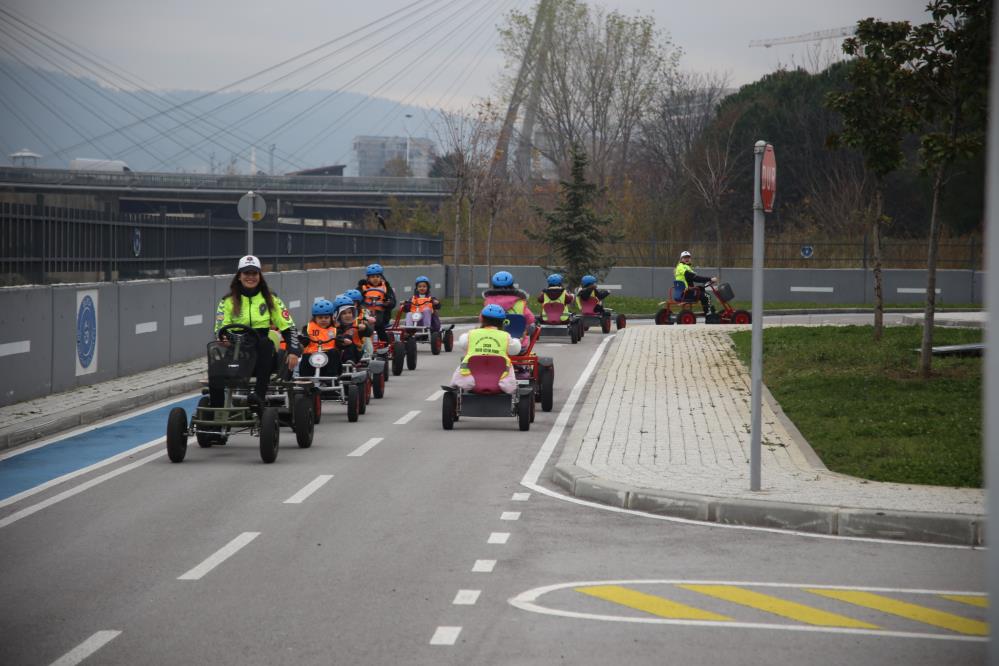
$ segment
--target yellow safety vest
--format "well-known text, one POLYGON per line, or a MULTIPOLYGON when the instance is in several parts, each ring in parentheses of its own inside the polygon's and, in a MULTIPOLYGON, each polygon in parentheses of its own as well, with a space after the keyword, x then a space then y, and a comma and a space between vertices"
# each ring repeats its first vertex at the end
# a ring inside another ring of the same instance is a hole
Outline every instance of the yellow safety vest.
POLYGON ((216 313, 215 332, 229 324, 242 324, 254 329, 269 329, 272 325, 281 331, 294 327, 294 323, 289 312, 282 301, 276 294, 272 294, 273 304, 273 309, 268 311, 266 301, 262 294, 258 293, 251 297, 241 296, 241 306, 238 316, 234 316, 232 299, 228 295, 219 302, 216 313))
POLYGON ((542 292, 543 298, 542 307, 548 303, 557 302, 563 304, 563 309, 559 319, 563 322, 569 320, 569 315, 568 308, 566 304, 567 298, 567 292, 563 289, 559 298, 555 299, 551 299, 548 295, 547 290, 542 292))
MULTIPOLYGON (((461 363, 460 373, 467 376, 471 374, 468 365, 469 359, 473 356, 499 356, 505 358, 509 370, 511 362, 507 353, 510 335, 504 331, 493 328, 481 328, 471 330, 468 334, 468 350, 461 363)), ((501 376, 506 376, 506 372, 501 376)))
POLYGON ((685 287, 691 286, 688 284, 685 276, 688 271, 692 270, 689 265, 681 261, 675 268, 674 273, 674 280, 684 283, 685 287))

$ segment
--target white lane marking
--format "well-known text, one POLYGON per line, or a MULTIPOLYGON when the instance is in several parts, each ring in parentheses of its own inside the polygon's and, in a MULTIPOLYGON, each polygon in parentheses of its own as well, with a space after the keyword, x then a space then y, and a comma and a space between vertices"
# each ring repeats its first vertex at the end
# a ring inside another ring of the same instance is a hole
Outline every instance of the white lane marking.
POLYGON ((421 413, 420 410, 414 410, 409 412, 393 423, 396 425, 403 425, 408 423, 421 413))
POLYGON ((439 626, 430 640, 430 645, 454 645, 462 629, 462 626, 439 626))
MULTIPOLYGON (((926 294, 926 287, 918 288, 907 288, 901 287, 897 289, 897 293, 904 294, 926 294)), ((936 294, 940 294, 942 289, 936 288, 935 291, 936 294)))
POLYGON ((289 309, 300 308, 301 304, 300 300, 291 300, 288 304, 289 309))
POLYGON ((460 589, 457 593, 453 601, 453 605, 474 605, 477 601, 481 593, 481 590, 464 589, 460 589))
POLYGON ((158 329, 158 324, 156 321, 146 322, 135 324, 135 334, 137 335, 156 332, 158 329))
POLYGON ((487 540, 487 544, 498 544, 502 545, 507 543, 510 536, 510 532, 494 532, 489 535, 487 540))
MULTIPOLYGON (((87 481, 81 484, 7 516, 0 520, 0 528, 5 527, 21 519, 31 515, 43 509, 76 495, 88 489, 160 457, 164 455, 166 451, 160 451, 151 455, 87 481)), ((162 437, 151 444, 161 444, 166 437, 162 437)))
POLYGON ((578 498, 548 489, 537 482, 552 455, 582 390, 594 368, 603 353, 605 346, 617 333, 604 339, 576 382, 552 429, 546 438, 534 460, 520 483, 524 487, 552 498, 586 507, 649 519, 712 528, 742 530, 821 539, 841 540, 894 545, 949 549, 983 549, 982 547, 948 544, 944 544, 822 534, 772 528, 709 522, 654 514, 612 506, 578 498))
POLYGON ((199 580, 204 576, 251 542, 261 533, 259 532, 244 532, 235 538, 195 567, 178 577, 178 580, 199 580))
POLYGON ((362 456, 371 449, 382 441, 384 439, 380 437, 370 438, 370 439, 353 451, 347 454, 350 457, 358 457, 362 456))
POLYGON ((183 324, 185 327, 195 325, 199 325, 203 323, 203 314, 197 314, 195 315, 191 315, 185 316, 183 320, 183 324))
POLYGON ((815 293, 834 293, 834 287, 808 286, 791 286, 789 288, 790 292, 815 293))
POLYGON ((30 353, 30 340, 20 341, 0 344, 0 357, 25 353, 30 353))
POLYGON ((444 395, 445 391, 443 390, 438 390, 426 398, 426 401, 433 402, 438 400, 444 395))
POLYGON ((122 633, 120 630, 103 630, 95 633, 82 643, 55 661, 51 666, 74 666, 82 662, 112 640, 122 633))
POLYGON ((579 581, 549 585, 528 590, 508 600, 511 605, 526 611, 555 616, 621 622, 631 622, 647 624, 662 624, 686 626, 728 627, 865 635, 885 636, 907 638, 923 638, 983 642, 989 640, 987 637, 880 630, 842 628, 807 625, 794 625, 759 623, 686 620, 632 616, 619 616, 585 613, 551 608, 534 603, 544 594, 568 588, 602 585, 669 584, 691 583, 724 585, 791 588, 802 587, 896 593, 933 594, 981 594, 930 590, 913 590, 909 589, 812 585, 798 585, 794 584, 720 581, 662 580, 649 580, 579 581))
POLYGON ((480 559, 482 560, 476 560, 472 568, 472 572, 481 573, 490 573, 493 571, 496 564, 496 560, 480 559))
POLYGON ((502 512, 500 519, 506 521, 514 521, 519 520, 520 516, 521 516, 521 512, 515 512, 512 511, 508 512, 502 512))
POLYGON ((289 504, 300 504, 311 495, 333 478, 332 474, 320 475, 292 496, 282 503, 289 504))
POLYGON ((512 494, 512 501, 528 501, 530 497, 531 493, 517 492, 512 494))

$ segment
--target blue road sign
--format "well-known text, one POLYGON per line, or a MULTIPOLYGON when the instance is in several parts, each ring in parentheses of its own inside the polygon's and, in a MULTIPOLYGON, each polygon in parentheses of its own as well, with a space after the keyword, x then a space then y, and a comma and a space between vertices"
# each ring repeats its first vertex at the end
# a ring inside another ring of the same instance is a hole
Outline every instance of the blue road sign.
POLYGON ((809 245, 802 245, 800 251, 802 258, 807 259, 811 258, 813 256, 814 250, 813 246, 809 245))
POLYGON ((88 368, 93 360, 96 348, 97 338, 97 326, 95 305, 91 297, 87 295, 81 300, 77 317, 77 352, 81 367, 88 368))

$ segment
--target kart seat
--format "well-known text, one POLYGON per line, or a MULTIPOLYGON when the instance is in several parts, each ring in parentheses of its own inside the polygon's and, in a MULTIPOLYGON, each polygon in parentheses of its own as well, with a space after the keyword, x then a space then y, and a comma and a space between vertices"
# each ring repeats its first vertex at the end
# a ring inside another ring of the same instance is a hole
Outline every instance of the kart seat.
POLYGON ((679 280, 674 281, 673 290, 673 301, 678 302, 697 302, 700 298, 701 287, 693 287, 687 288, 684 282, 679 280))
POLYGON ((591 298, 583 299, 578 299, 581 309, 581 313, 585 316, 594 316, 598 314, 595 309, 601 302, 595 298, 591 298))
POLYGON ((489 395, 503 393, 499 385, 499 380, 508 369, 506 359, 500 356, 488 355, 490 356, 471 356, 468 361, 468 367, 475 382, 474 394, 489 395))
POLYGON ((526 319, 524 315, 508 313, 504 322, 504 330, 514 338, 520 338, 523 336, 526 329, 526 319))
POLYGON ((548 302, 543 305, 543 320, 546 325, 562 325, 567 323, 560 318, 565 310, 565 306, 561 303, 557 302, 548 302))

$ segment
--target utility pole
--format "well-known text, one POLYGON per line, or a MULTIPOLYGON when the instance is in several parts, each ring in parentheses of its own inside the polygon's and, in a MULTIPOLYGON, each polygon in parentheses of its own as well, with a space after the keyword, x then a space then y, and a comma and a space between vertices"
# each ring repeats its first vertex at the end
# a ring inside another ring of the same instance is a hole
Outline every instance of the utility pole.
POLYGON ((268 148, 269 156, 269 163, 268 174, 272 176, 275 175, 274 166, 274 155, 276 148, 276 143, 271 143, 268 148))

